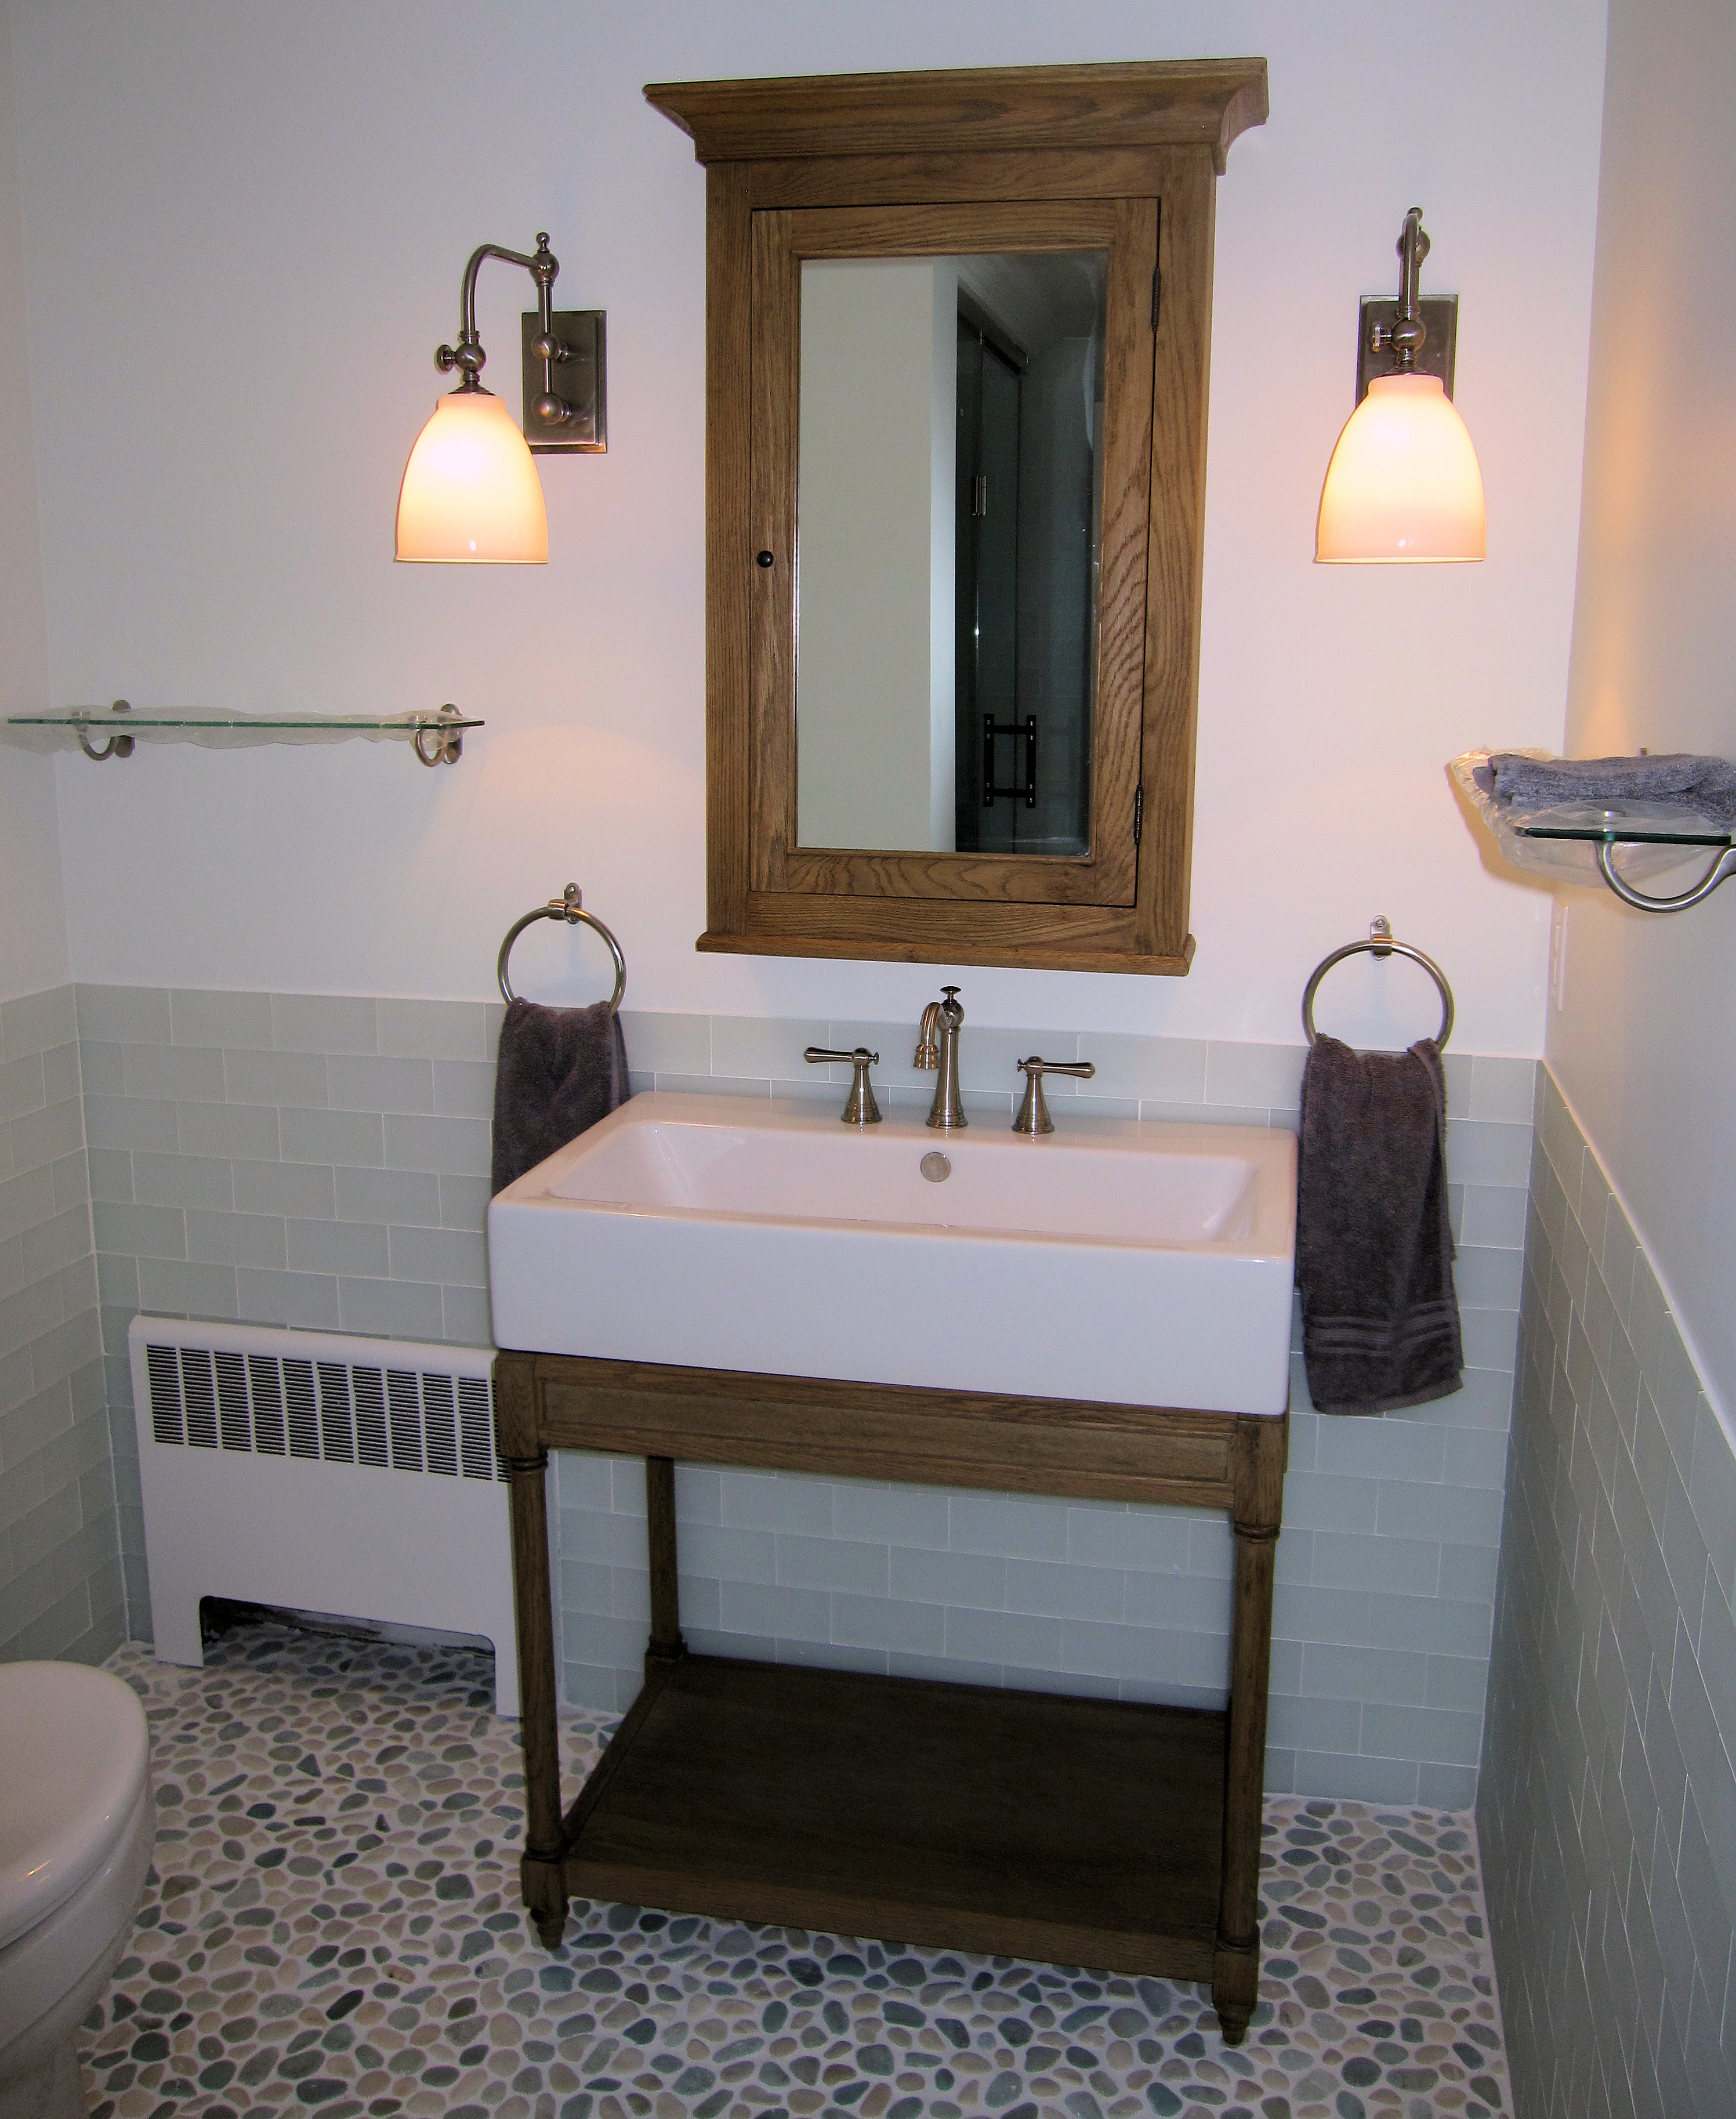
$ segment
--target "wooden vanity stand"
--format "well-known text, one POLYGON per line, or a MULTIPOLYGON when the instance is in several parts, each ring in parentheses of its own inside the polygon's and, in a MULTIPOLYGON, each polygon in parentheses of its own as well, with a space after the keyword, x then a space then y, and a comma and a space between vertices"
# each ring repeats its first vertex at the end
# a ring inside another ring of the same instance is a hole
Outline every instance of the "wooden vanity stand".
POLYGON ((522 1892, 546 1946, 559 1945, 569 1896, 1208 1982, 1226 2041, 1241 2042, 1257 1996, 1259 1866, 1275 1551, 1280 1525, 1288 1419, 819 1380, 503 1351, 493 1368, 498 1444, 509 1477, 528 1815, 522 1892), (688 1653, 679 1633, 674 1468, 676 1460, 836 1477, 1225 1509, 1234 1525, 1234 1579, 1228 1709, 1219 1712, 853 1673, 688 1653), (644 1456, 646 1468, 651 1621, 644 1686, 572 1806, 561 1806, 545 1475, 549 1449, 644 1456))

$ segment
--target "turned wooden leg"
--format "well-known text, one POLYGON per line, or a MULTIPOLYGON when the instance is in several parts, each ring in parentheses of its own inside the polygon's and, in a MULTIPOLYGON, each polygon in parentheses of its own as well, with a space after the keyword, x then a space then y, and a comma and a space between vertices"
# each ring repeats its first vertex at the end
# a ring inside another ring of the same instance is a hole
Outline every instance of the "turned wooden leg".
POLYGON ((673 1661, 686 1654, 685 1644, 680 1632, 674 1460, 663 1457, 646 1458, 650 1616, 650 1633, 646 1655, 647 1671, 654 1662, 673 1661))
POLYGON ((526 1838, 521 1867, 522 1895, 545 1948, 558 1948, 563 1936, 567 1902, 562 1817, 546 1491, 547 1455, 538 1435, 534 1357, 503 1352, 497 1356, 493 1370, 497 1440, 507 1475, 521 1705, 521 1735, 525 1774, 526 1838))
POLYGON ((1282 1474, 1287 1448, 1287 1420, 1266 1422, 1266 1432, 1244 1422, 1238 1459, 1234 1525, 1235 1546, 1221 1894, 1213 1976, 1213 1999, 1226 2043, 1242 2043, 1257 1999, 1259 1964, 1259 1884, 1275 1546, 1281 1515, 1282 1474))

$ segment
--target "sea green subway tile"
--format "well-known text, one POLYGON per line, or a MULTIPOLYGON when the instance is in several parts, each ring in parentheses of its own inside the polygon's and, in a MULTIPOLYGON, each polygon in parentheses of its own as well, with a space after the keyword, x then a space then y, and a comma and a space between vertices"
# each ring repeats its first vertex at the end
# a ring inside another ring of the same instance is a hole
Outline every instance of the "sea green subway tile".
POLYGON ((190 1261, 257 1268, 281 1268, 287 1264, 285 1220, 271 1216, 189 1208, 187 1213, 187 1254, 190 1261))
POLYGON ((186 1222, 183 1209, 164 1206, 96 1203, 92 1210, 96 1245, 102 1250, 163 1258, 186 1258, 186 1222))
POLYGON ((446 1341, 466 1347, 487 1347, 492 1343, 492 1321, 487 1290, 459 1287, 442 1287, 443 1328, 442 1335, 446 1341))
POLYGON ((323 1055, 271 1050, 225 1050, 222 1055, 225 1092, 230 1102, 318 1109, 329 1102, 326 1058, 323 1055))
MULTIPOLYGON (((279 1113, 275 1107, 230 1103, 182 1102, 175 1106, 178 1147, 182 1152, 252 1159, 275 1159, 279 1152, 279 1113)), ((150 1148, 160 1144, 153 1140, 113 1143, 150 1148)))
POLYGON ((1110 1507, 1100 1509, 1074 1505, 1067 1509, 1065 1554, 1069 1560, 1095 1566, 1132 1569, 1155 1573, 1182 1573, 1188 1569, 1192 1524, 1183 1512, 1110 1507))
POLYGON ((326 1061, 329 1103, 333 1109, 428 1114, 434 1112, 434 1064, 427 1059, 367 1055, 334 1055, 326 1061))
POLYGON ((336 1214, 334 1173, 331 1167, 311 1163, 241 1160, 233 1166, 234 1203, 238 1211, 311 1219, 331 1218, 336 1214))
POLYGON ((1079 1036, 1077 1057, 1094 1063, 1098 1069, 1092 1086, 1096 1093, 1175 1104, 1204 1105, 1206 1092, 1208 1047, 1205 1041, 1086 1031, 1079 1036))
POLYGON ((388 1168, 428 1171, 438 1174, 484 1175, 489 1170, 491 1152, 490 1129, 486 1122, 467 1118, 388 1115, 384 1119, 386 1164, 388 1168))
POLYGON ((43 1061, 40 1055, 30 1055, 0 1064, 0 1122, 41 1107, 46 1101, 43 1061))
POLYGON ((481 1003, 414 999, 379 999, 376 1004, 379 1028, 379 1051, 385 1055, 432 1059, 484 1060, 487 1052, 485 1011, 481 1003))
POLYGON ((1474 1767, 1479 1755, 1482 1731, 1482 1714, 1425 1707, 1369 1704, 1362 1708, 1362 1749, 1365 1755, 1392 1759, 1428 1760, 1433 1763, 1474 1767))
POLYGON ((1451 1543, 1496 1547, 1499 1544, 1504 1496, 1499 1491, 1456 1487, 1445 1484, 1382 1481, 1378 1489, 1377 1529, 1382 1538, 1435 1539, 1451 1543))
POLYGON ((726 1472, 720 1483, 720 1516, 724 1525, 811 1534, 829 1534, 831 1525, 832 1490, 826 1481, 803 1477, 747 1472, 726 1472))
POLYGON ((893 1597, 919 1603, 988 1610, 1007 1608, 1007 1561, 998 1556, 899 1546, 891 1550, 889 1586, 893 1597))
POLYGON ((710 1073, 736 1078, 795 1078, 808 1071, 803 1055, 807 1046, 827 1044, 829 1027, 825 1019, 797 1019, 720 1015, 711 1018, 710 1073))
POLYGON ((1474 1427, 1452 1427, 1446 1431, 1441 1476, 1445 1483, 1453 1487, 1504 1490, 1507 1456, 1507 1436, 1504 1430, 1474 1427))
POLYGON ((1307 1046, 1214 1041, 1208 1046, 1205 1090, 1206 1101, 1214 1105, 1295 1111, 1298 1106, 1307 1046))
POLYGON ((1201 1634, 1221 1633, 1227 1639, 1231 1611, 1230 1587, 1228 1579, 1130 1572, 1126 1576, 1124 1616, 1128 1624, 1201 1634))
POLYGON ((946 1616, 941 1610, 882 1597, 851 1593, 835 1593, 831 1599, 831 1639, 834 1646, 855 1647, 919 1654, 937 1654, 944 1648, 946 1616))
POLYGON ((141 1151, 132 1158, 133 1198, 141 1204, 230 1208, 234 1203, 231 1165, 226 1159, 178 1153, 169 1154, 141 1151))
POLYGON ((56 1211, 52 1167, 43 1166, 0 1183, 0 1241, 52 1219, 56 1211))
MULTIPOLYGON (((1094 1676, 1122 1680, 1123 1696, 1144 1697, 1143 1685, 1155 1686, 1161 1697, 1192 1696, 1200 1704, 1220 1704, 1228 1683, 1228 1635, 1217 1632, 1161 1631, 1146 1625, 1063 1620, 1061 1670, 1089 1678, 1094 1676)), ((1034 1689, 1051 1689, 1034 1677, 1034 1689)), ((1007 1683, 1018 1684, 1009 1667, 1007 1683)), ((1036 1663, 1027 1667, 1039 1672, 1046 1667, 1036 1663)))
POLYGON ((1373 1532, 1376 1528, 1377 1500, 1382 1487, 1374 1477, 1359 1477, 1343 1472, 1299 1472, 1291 1470, 1285 1477, 1284 1497, 1285 1529, 1310 1529, 1373 1532))
POLYGON ((220 1102, 226 1100, 223 1053, 214 1049, 154 1044, 125 1044, 122 1049, 123 1078, 127 1096, 182 1101, 220 1102))
POLYGON ((99 1290, 101 1301, 106 1305, 140 1307, 138 1262, 130 1255, 101 1254, 98 1257, 99 1290))
POLYGON ((284 1160, 337 1166, 340 1173, 345 1167, 377 1166, 384 1162, 384 1123, 379 1114, 290 1109, 280 1113, 284 1160))
POLYGON ((441 1114, 488 1119, 493 1114, 495 1073, 493 1063, 479 1060, 435 1060, 433 1064, 433 1109, 441 1114))
POLYGON ((888 1549, 863 1542, 780 1532, 774 1537, 775 1581, 799 1588, 846 1591, 864 1596, 886 1597, 888 1587, 888 1549))
POLYGON ((273 1041, 270 995, 257 992, 172 989, 169 995, 172 1037, 176 1045, 220 1048, 257 1049, 269 1047, 273 1041))
POLYGON ((391 1231, 391 1273, 395 1278, 482 1287, 487 1285, 487 1253, 482 1236, 455 1231, 406 1228, 391 1231))
MULTIPOLYGON (((964 1607, 948 1607, 945 1614, 944 1653, 968 1661, 1055 1672, 1063 1667, 1062 1620, 964 1607)), ((1117 1642, 1134 1658, 1138 1653, 1132 1642, 1117 1642)), ((1118 1635, 1138 1633, 1138 1629, 1118 1628, 1118 1635)), ((1103 1672, 1099 1665, 1093 1674, 1122 1674, 1103 1672)), ((725 1611, 729 1601, 726 1588, 725 1611)))
POLYGON ((44 1072, 44 1102, 53 1103, 76 1098, 81 1094, 81 1079, 78 1046, 74 1043, 50 1048, 41 1055, 44 1072))
POLYGON ((11 1134, 14 1162, 20 1172, 53 1163, 67 1154, 78 1152, 84 1145, 84 1127, 81 1105, 76 1098, 24 1114, 12 1121, 11 1134))
POLYGON ((1447 1157, 1450 1175, 1456 1183, 1523 1187, 1528 1177, 1532 1134, 1530 1126, 1448 1118, 1447 1157))
POLYGON ((1127 1577, 1120 1570, 1039 1560, 1011 1560, 1007 1566, 1007 1609, 1034 1615, 1120 1623, 1127 1614, 1127 1577))
POLYGON ((1453 1268, 1456 1290, 1461 1308, 1518 1310, 1523 1279, 1523 1252, 1516 1249, 1494 1249, 1466 1243, 1460 1250, 1453 1268))
POLYGON ((1414 1421, 1391 1417, 1351 1417, 1326 1416, 1318 1419, 1316 1443, 1316 1465, 1318 1472, 1367 1478, 1400 1478, 1424 1481, 1438 1480, 1442 1475, 1445 1445, 1443 1431, 1423 1419, 1414 1421))
POLYGON ((237 1292, 241 1315, 250 1321, 317 1329, 363 1328, 345 1326, 340 1313, 336 1277, 243 1267, 236 1271, 237 1292))
MULTIPOLYGON (((443 1175, 438 1179, 439 1222, 443 1228, 479 1233, 484 1229, 490 1192, 488 1179, 443 1175)), ((413 1226, 428 1226, 420 1214, 405 1216, 394 1214, 387 1217, 393 1222, 413 1226)))
POLYGON ((49 1166, 52 1175, 57 1208, 90 1203, 90 1191, 88 1164, 83 1151, 76 1151, 56 1158, 49 1166))
POLYGON ((1403 1760, 1297 1750, 1294 1753, 1294 1793, 1299 1797, 1332 1798, 1411 1806, 1416 1803, 1419 1768, 1416 1764, 1403 1760))
MULTIPOLYGON (((1261 1107, 1187 1103, 1162 1099, 1141 1098, 1137 1106, 1137 1115, 1141 1120, 1164 1123, 1201 1124, 1269 1129, 1272 1115, 1271 1111, 1261 1107)), ((1090 1093, 1090 1108, 1097 1109, 1095 1083, 1090 1093)))
POLYGON ((1372 1646, 1405 1648, 1428 1653, 1473 1655, 1486 1658, 1488 1653, 1492 1609, 1488 1602, 1416 1594, 1386 1593, 1372 1595, 1368 1602, 1368 1638, 1372 1646))
MULTIPOLYGON (((240 1315, 234 1265, 142 1259, 138 1261, 139 1309, 146 1313, 232 1318, 240 1315)), ((252 1321, 275 1322, 275 1318, 256 1317, 252 1321)))
POLYGON ((329 1055, 375 1052, 378 1049, 376 1003, 372 998, 280 994, 271 996, 271 1044, 278 1050, 329 1055))
POLYGON ((32 1371, 40 1385, 72 1375, 99 1356, 101 1351, 101 1335, 97 1310, 92 1306, 53 1325, 34 1341, 31 1347, 32 1371))
POLYGON ((81 984, 76 988, 76 1014, 79 1037, 107 1041, 170 1043, 172 1036, 170 995, 165 989, 81 984))
POLYGON ((1488 1664, 1484 1658, 1431 1655, 1426 1658, 1427 1680, 1426 1695, 1422 1704, 1433 1707, 1453 1709, 1482 1716, 1484 1709, 1488 1678, 1488 1664))
POLYGON ((1272 1697, 1269 1708, 1268 1732, 1272 1740, 1293 1750, 1353 1751, 1359 1741, 1362 1709, 1359 1698, 1327 1695, 1301 1698, 1272 1697))
POLYGON ((91 1148, 140 1149, 174 1152, 178 1147, 177 1110, 172 1103, 91 1093, 85 1098, 84 1111, 87 1143, 91 1148))
POLYGON ((644 1011, 623 1008, 620 1018, 631 1069, 643 1072, 666 1071, 703 1074, 710 1070, 710 1018, 702 1014, 644 1011))
POLYGON ((76 1043, 78 1033, 75 993, 71 985, 63 985, 0 1003, 0 1052, 8 1060, 76 1043))
POLYGON ((432 1173, 340 1167, 335 1172, 338 1217, 346 1221, 431 1226, 440 1225, 442 1180, 432 1173))
MULTIPOLYGON (((1025 1083, 1016 1063, 1031 1055, 1067 1063, 1075 1060, 1077 1033, 988 1027, 967 1023, 960 1044, 961 1085, 967 1089, 1012 1096, 1022 1100, 1025 1083)), ((1074 1097, 1083 1085, 1073 1078, 1058 1075, 1044 1083, 1046 1097, 1052 1102, 1074 1097)), ((932 1095, 934 1076, 926 1076, 932 1095)))
POLYGON ((1465 1361, 1467 1366, 1511 1372, 1514 1365, 1518 1320, 1516 1310, 1465 1310, 1461 1314, 1461 1334, 1465 1361))
POLYGON ((720 1615, 726 1630, 771 1636, 776 1640, 801 1640, 819 1644, 829 1640, 830 1599, 826 1593, 771 1585, 724 1582, 720 1586, 720 1615))
POLYGON ((1479 1055, 1471 1059, 1472 1081, 1470 1103, 1465 1115, 1473 1119, 1519 1124, 1529 1129, 1532 1125, 1537 1064, 1533 1060, 1479 1055))
POLYGON ((343 1330, 423 1340, 438 1339, 443 1328, 443 1313, 440 1287, 419 1285, 376 1277, 345 1277, 337 1281, 343 1330))
POLYGON ((1317 1586, 1368 1590, 1377 1596, 1433 1596, 1439 1583, 1439 1542, 1425 1536, 1372 1536, 1319 1531, 1313 1535, 1312 1580, 1317 1586))
MULTIPOLYGON (((832 1530, 836 1536, 887 1544, 890 1546, 926 1548, 932 1551, 944 1549, 947 1534, 948 1505, 946 1495, 930 1488, 896 1486, 859 1481, 839 1481, 834 1491, 832 1530)), ((897 1591, 896 1594, 919 1594, 914 1591, 897 1591)))
POLYGON ((1525 1213, 1528 1194, 1523 1187, 1472 1185, 1465 1187, 1461 1240, 1469 1245, 1523 1250, 1525 1234, 1525 1213))
MULTIPOLYGON (((1415 1652, 1310 1642, 1301 1648, 1301 1676, 1303 1690, 1308 1697, 1349 1703, 1372 1701, 1422 1705, 1427 1698, 1429 1658, 1415 1652)), ((1356 1741, 1356 1727, 1353 1724, 1349 1741, 1356 1741)))
POLYGON ((1050 1501, 1024 1501, 989 1494, 955 1493, 951 1501, 949 1546, 952 1551, 997 1553, 1012 1558, 1065 1560, 1068 1550, 1067 1511, 1063 1503, 1050 1501))
POLYGON ((123 1047, 120 1043, 86 1039, 78 1048, 81 1092, 86 1096, 123 1096, 126 1092, 123 1047))
POLYGON ((22 1277, 31 1282, 90 1255, 90 1226, 88 1208, 82 1203, 58 1212, 52 1219, 22 1232, 21 1239, 22 1277))
POLYGON ((389 1277, 389 1254, 387 1231, 383 1226, 327 1220, 290 1218, 286 1223, 289 1266, 296 1270, 366 1277, 389 1277))

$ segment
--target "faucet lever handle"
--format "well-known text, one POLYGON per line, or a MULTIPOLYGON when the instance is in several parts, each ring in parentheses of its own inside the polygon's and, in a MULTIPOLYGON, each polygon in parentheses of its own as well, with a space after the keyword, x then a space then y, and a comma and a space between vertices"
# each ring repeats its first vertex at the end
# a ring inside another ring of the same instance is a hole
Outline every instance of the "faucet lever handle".
POLYGON ((879 1063, 880 1055, 861 1046, 845 1050, 810 1046, 803 1054, 809 1064, 836 1061, 850 1063, 855 1070, 852 1086, 840 1122, 860 1127, 879 1123, 882 1120, 869 1077, 869 1068, 879 1063))
POLYGON ((1061 1074, 1080 1079, 1093 1079, 1095 1070, 1094 1063, 1049 1062, 1037 1055, 1016 1062, 1017 1069, 1026 1076, 1025 1094, 1012 1129, 1032 1138, 1054 1131, 1043 1087, 1044 1073, 1061 1074))

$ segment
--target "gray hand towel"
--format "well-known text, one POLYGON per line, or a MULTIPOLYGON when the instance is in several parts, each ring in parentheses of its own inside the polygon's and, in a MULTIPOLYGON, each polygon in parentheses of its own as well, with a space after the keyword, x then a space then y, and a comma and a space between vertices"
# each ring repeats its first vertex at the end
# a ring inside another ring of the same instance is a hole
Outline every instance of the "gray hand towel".
POLYGON ((1296 1273, 1303 1306, 1304 1356, 1311 1397, 1321 1412, 1374 1413, 1442 1398, 1460 1387, 1462 1364, 1460 1320, 1454 1287, 1444 1140, 1445 1079, 1437 1046, 1424 1039, 1402 1054, 1360 1054, 1322 1034, 1310 1050, 1302 1088, 1296 1273))
POLYGON ((606 1001, 572 1009, 551 1008, 516 998, 508 1004, 499 1041, 493 1117, 492 1191, 496 1193, 618 1107, 628 1096, 627 1055, 619 1018, 606 1001))
POLYGON ((1530 809, 1570 803, 1632 800, 1694 813, 1726 826, 1736 823, 1736 767, 1719 758, 1683 753, 1584 759, 1538 759, 1519 753, 1492 753, 1486 767, 1475 768, 1479 784, 1498 800, 1530 809))

